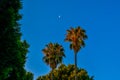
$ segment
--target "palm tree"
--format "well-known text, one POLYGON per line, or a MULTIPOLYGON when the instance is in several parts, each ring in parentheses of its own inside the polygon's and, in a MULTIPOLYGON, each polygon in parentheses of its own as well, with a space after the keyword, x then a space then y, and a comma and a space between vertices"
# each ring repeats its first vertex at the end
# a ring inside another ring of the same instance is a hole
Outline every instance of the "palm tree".
POLYGON ((75 80, 77 80, 77 54, 80 49, 85 46, 84 40, 88 37, 87 36, 85 33, 85 30, 83 29, 79 26, 76 28, 72 28, 71 26, 70 30, 67 30, 67 32, 65 40, 66 41, 70 42, 70 49, 73 49, 74 51, 74 53, 75 57, 74 55, 75 63, 75 80))
MULTIPOLYGON (((52 71, 56 68, 59 63, 62 63, 63 57, 65 57, 64 50, 62 46, 57 43, 52 44, 54 43, 50 43, 47 45, 46 46, 42 51, 43 52, 45 56, 43 58, 44 62, 48 64, 48 66, 49 64, 52 69, 52 71)), ((53 80, 53 73, 52 75, 52 80, 53 80)))

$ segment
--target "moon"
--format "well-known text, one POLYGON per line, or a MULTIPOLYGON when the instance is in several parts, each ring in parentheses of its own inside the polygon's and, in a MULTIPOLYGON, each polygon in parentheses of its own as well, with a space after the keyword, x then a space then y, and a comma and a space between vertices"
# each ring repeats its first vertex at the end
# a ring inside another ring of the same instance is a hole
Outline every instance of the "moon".
POLYGON ((59 14, 58 18, 60 19, 61 17, 59 14))

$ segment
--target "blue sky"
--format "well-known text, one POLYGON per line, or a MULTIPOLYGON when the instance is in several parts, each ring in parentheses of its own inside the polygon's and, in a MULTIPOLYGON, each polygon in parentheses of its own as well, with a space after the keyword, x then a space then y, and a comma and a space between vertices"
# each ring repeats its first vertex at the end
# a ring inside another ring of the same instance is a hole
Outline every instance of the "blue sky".
POLYGON ((43 55, 41 51, 45 46, 47 44, 50 42, 57 42, 63 46, 65 50, 66 58, 64 58, 63 63, 67 65, 68 64, 74 64, 74 56, 73 51, 69 49, 69 43, 64 42, 66 31, 68 29, 72 26, 73 27, 80 26, 86 30, 88 37, 89 38, 85 41, 86 43, 86 47, 80 50, 78 54, 78 66, 87 70, 89 75, 94 76, 95 80, 120 80, 120 47, 119 48, 120 42, 120 4, 119 6, 120 2, 119 0, 33 0, 23 0, 23 8, 20 12, 24 15, 21 21, 22 27, 21 25, 21 30, 23 34, 22 39, 23 39, 27 40, 30 45, 27 61, 25 65, 25 69, 32 72, 34 74, 35 80, 38 76, 47 74, 51 70, 42 60, 43 55), (60 18, 58 17, 61 16, 60 18))

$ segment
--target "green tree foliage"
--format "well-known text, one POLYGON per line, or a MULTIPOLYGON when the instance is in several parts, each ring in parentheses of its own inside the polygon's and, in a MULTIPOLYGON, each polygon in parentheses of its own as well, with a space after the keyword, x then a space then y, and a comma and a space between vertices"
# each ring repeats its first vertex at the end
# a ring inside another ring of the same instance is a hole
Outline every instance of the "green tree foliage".
MULTIPOLYGON (((36 80, 51 80, 51 76, 49 75, 53 74, 54 75, 54 79, 52 80, 75 80, 75 68, 74 70, 75 66, 73 65, 69 65, 67 66, 63 64, 62 64, 56 69, 54 69, 53 73, 52 70, 49 74, 42 76, 38 77, 38 79, 36 80)), ((80 80, 93 80, 93 77, 90 77, 85 69, 82 69, 78 68, 77 79, 80 80)))
POLYGON ((21 39, 20 24, 18 22, 21 18, 22 17, 19 13, 19 9, 23 8, 22 7, 20 0, 0 0, 0 80, 25 80, 26 75, 26 71, 24 70, 24 66, 26 59, 26 55, 28 51, 28 48, 29 46, 25 40, 23 42, 21 39))
POLYGON ((30 72, 26 72, 26 79, 24 80, 33 80, 33 74, 30 72))
POLYGON ((75 71, 76 77, 75 75, 75 80, 77 80, 77 54, 80 49, 85 46, 84 40, 88 37, 87 36, 85 32, 85 30, 78 26, 77 28, 72 28, 69 30, 67 30, 67 32, 65 40, 66 41, 70 42, 70 49, 73 49, 74 50, 75 58, 74 57, 75 61, 75 71))

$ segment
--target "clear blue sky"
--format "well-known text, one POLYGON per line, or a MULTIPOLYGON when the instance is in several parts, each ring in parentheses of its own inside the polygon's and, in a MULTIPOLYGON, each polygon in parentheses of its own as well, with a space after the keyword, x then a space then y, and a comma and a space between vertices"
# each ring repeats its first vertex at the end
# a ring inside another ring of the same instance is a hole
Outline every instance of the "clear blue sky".
POLYGON ((25 65, 25 69, 32 72, 34 74, 35 80, 38 76, 47 74, 51 70, 42 60, 43 55, 41 51, 45 46, 47 43, 52 42, 57 42, 63 45, 65 49, 66 59, 65 57, 63 63, 67 65, 68 64, 74 64, 74 56, 73 51, 69 49, 69 43, 64 42, 65 34, 66 34, 66 30, 70 28, 71 25, 73 27, 80 26, 83 28, 87 31, 88 38, 86 41, 86 47, 82 49, 81 50, 78 54, 78 66, 87 70, 89 75, 94 76, 95 80, 120 80, 120 1, 118 0, 23 0, 23 8, 21 11, 22 15, 23 13, 23 18, 21 21, 21 25, 22 23, 21 29, 23 34, 22 39, 23 39, 27 40, 30 45, 29 51, 30 51, 27 56, 27 61, 25 65), (61 16, 60 18, 57 16, 61 16))

